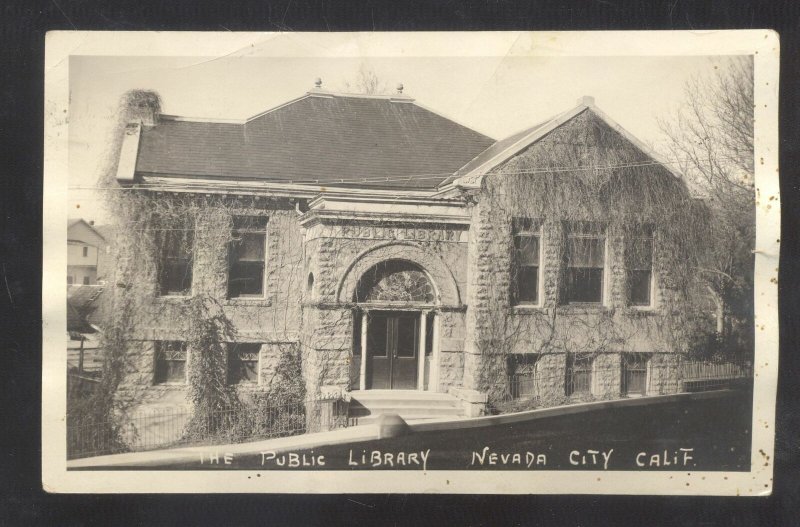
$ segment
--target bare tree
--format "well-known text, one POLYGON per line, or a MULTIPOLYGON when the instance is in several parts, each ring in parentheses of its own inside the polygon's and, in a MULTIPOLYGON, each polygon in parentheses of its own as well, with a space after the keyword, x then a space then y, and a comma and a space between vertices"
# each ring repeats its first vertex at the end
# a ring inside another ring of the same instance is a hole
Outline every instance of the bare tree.
POLYGON ((348 81, 344 81, 344 92, 357 93, 369 95, 378 95, 387 93, 387 87, 385 82, 382 82, 375 72, 367 67, 366 65, 362 64, 359 69, 357 77, 352 83, 348 81))
POLYGON ((715 307, 716 339, 734 345, 741 351, 752 346, 751 333, 753 306, 753 251, 755 240, 754 152, 753 147, 754 126, 753 63, 751 57, 738 57, 715 65, 713 75, 693 77, 684 87, 684 106, 672 115, 659 121, 670 157, 675 158, 689 182, 707 203, 711 213, 711 232, 704 257, 699 268, 698 278, 708 293, 715 307))

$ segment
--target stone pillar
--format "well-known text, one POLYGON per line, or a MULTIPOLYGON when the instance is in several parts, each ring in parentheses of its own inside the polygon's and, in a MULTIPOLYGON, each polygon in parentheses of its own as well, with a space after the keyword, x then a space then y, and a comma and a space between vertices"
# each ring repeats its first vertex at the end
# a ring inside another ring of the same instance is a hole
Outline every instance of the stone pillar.
POLYGON ((420 311, 420 325, 418 343, 418 377, 417 388, 420 392, 424 390, 425 355, 425 350, 427 326, 427 311, 420 311))
POLYGON ((593 365, 593 395, 598 397, 609 396, 619 396, 621 388, 621 355, 617 353, 603 353, 598 355, 594 358, 593 365))
POLYGON ((565 397, 566 364, 566 353, 553 353, 540 356, 536 364, 537 372, 537 391, 539 396, 543 402, 553 402, 561 400, 565 397))
POLYGON ((368 315, 367 311, 363 311, 361 317, 362 317, 361 326, 361 333, 360 337, 361 341, 361 355, 360 366, 359 389, 362 391, 366 389, 366 376, 367 354, 367 335, 368 315))
POLYGON ((429 381, 428 390, 432 392, 438 392, 439 390, 440 353, 440 345, 439 341, 440 337, 440 316, 438 312, 434 312, 433 317, 433 324, 431 370, 429 373, 429 381))
POLYGON ((463 388, 485 392, 503 384, 506 375, 505 356, 507 352, 502 342, 505 325, 502 317, 507 316, 510 294, 511 218, 492 208, 492 204, 482 197, 472 209, 472 220, 470 229, 468 268, 466 332, 463 388))
POLYGON ((647 370, 647 395, 661 395, 678 393, 682 388, 679 377, 680 357, 677 353, 654 353, 648 361, 647 370))

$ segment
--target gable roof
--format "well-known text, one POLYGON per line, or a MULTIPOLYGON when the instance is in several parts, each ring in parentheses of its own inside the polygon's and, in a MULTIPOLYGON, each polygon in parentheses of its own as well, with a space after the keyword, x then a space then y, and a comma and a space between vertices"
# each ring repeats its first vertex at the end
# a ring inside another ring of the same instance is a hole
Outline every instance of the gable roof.
POLYGON ((432 189, 496 141, 416 104, 407 96, 368 96, 336 94, 316 91, 243 121, 214 121, 163 116, 156 126, 142 126, 135 169, 140 175, 252 179, 291 183, 346 186, 432 189))
POLYGON ((439 188, 449 185, 467 188, 479 188, 484 175, 538 141, 557 128, 565 124, 584 112, 589 111, 598 117, 656 163, 661 164, 677 178, 683 177, 663 160, 645 144, 630 133, 595 106, 593 97, 581 97, 576 107, 557 115, 550 119, 498 141, 456 172, 453 177, 443 181, 439 188))
MULTIPOLYGON (((106 237, 96 228, 91 224, 82 218, 69 218, 68 221, 68 240, 69 238, 69 230, 81 224, 82 224, 100 238, 106 242, 106 237)), ((86 243, 82 240, 74 240, 79 241, 86 243)))

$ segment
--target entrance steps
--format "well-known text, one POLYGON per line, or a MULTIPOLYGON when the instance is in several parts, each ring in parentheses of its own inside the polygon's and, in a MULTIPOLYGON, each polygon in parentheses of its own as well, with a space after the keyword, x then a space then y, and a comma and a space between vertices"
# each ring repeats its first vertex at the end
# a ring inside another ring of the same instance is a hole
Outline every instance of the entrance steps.
POLYGON ((411 390, 368 390, 351 392, 351 399, 348 416, 352 425, 373 424, 381 414, 390 413, 399 414, 405 421, 419 421, 433 419, 460 418, 466 416, 461 401, 448 394, 411 390))

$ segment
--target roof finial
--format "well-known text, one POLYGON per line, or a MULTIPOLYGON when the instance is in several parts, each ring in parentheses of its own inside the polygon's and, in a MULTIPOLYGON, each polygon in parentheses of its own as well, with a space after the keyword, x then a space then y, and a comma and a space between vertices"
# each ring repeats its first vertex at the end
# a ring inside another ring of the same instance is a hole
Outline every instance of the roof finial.
POLYGON ((579 101, 577 101, 579 105, 589 106, 590 107, 595 105, 595 100, 593 96, 582 96, 582 97, 577 100, 579 101))
POLYGON ((396 87, 397 91, 397 95, 398 94, 402 95, 403 89, 404 87, 402 83, 398 83, 396 87))
POLYGON ((316 88, 319 89, 321 88, 322 84, 322 79, 319 77, 317 77, 314 83, 316 88))

